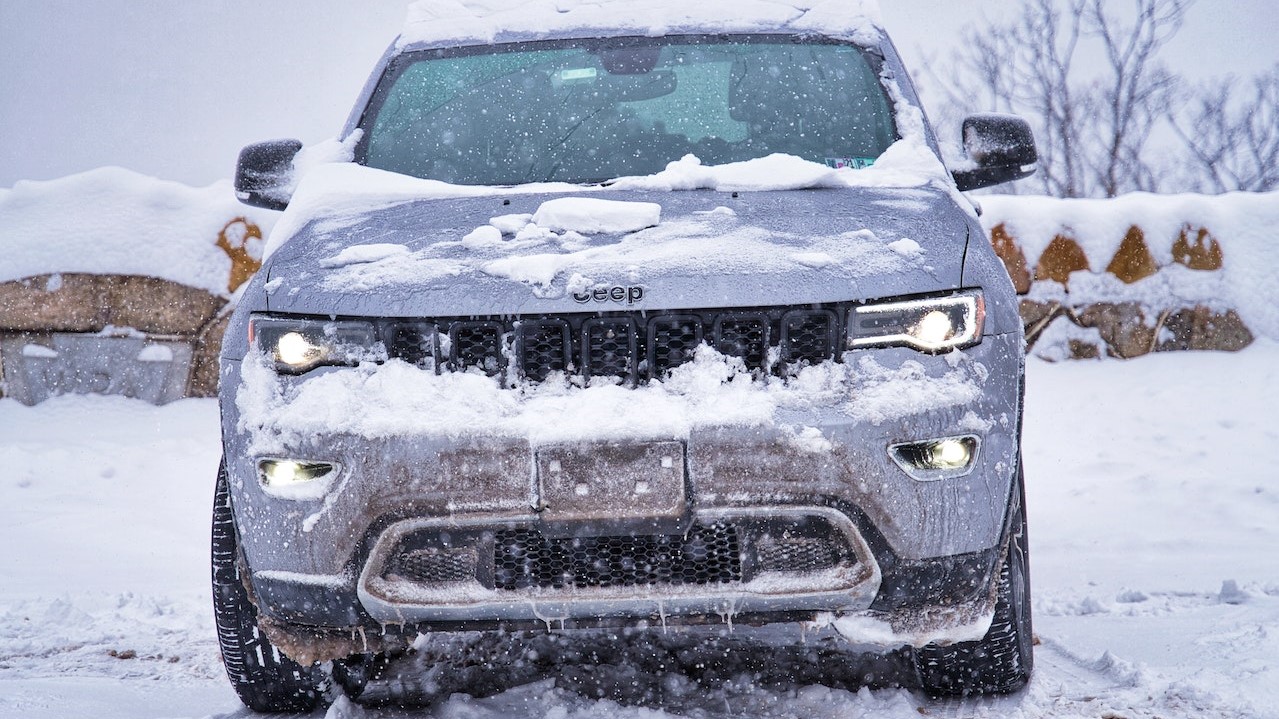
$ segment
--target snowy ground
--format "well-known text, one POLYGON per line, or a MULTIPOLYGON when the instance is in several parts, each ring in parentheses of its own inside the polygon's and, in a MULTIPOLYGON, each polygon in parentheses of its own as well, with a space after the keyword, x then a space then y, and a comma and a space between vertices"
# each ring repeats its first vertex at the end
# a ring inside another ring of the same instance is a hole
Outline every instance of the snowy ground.
MULTIPOLYGON (((458 695, 432 710, 364 709, 341 700, 315 717, 645 717, 1005 717, 1278 717, 1279 700, 1279 472, 1272 454, 1279 443, 1279 344, 1263 342, 1240 354, 1166 354, 1136 360, 1030 365, 1026 442, 1038 669, 1030 688, 1017 696, 979 701, 935 702, 907 689, 762 688, 743 681, 702 696, 675 676, 651 679, 683 699, 674 705, 633 706, 581 695, 546 680, 481 700, 458 695)), ((0 657, 0 717, 246 717, 222 673, 214 638, 207 588, 208 516, 218 452, 216 403, 189 399, 161 408, 119 398, 69 396, 30 408, 0 399, 0 657)), ((606 679, 616 670, 601 668, 584 673, 606 679)), ((584 675, 578 667, 565 669, 564 677, 584 675)))

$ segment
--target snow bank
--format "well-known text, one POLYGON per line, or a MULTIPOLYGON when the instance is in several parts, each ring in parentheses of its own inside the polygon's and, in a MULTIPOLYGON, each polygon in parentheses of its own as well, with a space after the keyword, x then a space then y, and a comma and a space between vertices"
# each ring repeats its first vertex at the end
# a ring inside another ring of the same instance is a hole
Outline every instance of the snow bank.
POLYGON ((228 298, 234 251, 261 256, 262 245, 227 226, 235 218, 245 218, 264 231, 274 223, 276 213, 250 208, 237 202, 228 180, 201 189, 150 177, 120 168, 106 167, 50 181, 22 181, 0 194, 0 282, 44 274, 65 273, 144 275, 172 281, 228 298), (227 234, 228 250, 218 246, 219 234, 227 234))
POLYGON ((877 0, 703 0, 694 3, 683 0, 648 0, 641 4, 624 0, 419 0, 410 4, 398 46, 425 45, 486 44, 501 40, 594 35, 636 35, 651 36, 687 33, 745 33, 784 32, 815 33, 869 43, 878 40, 882 23, 877 0))
MULTIPOLYGON (((636 644, 635 661, 592 662, 580 643, 566 641, 551 668, 557 678, 525 686, 489 685, 502 692, 482 700, 459 693, 421 709, 358 707, 342 699, 310 716, 355 719, 534 716, 561 719, 652 719, 656 717, 864 717, 918 719, 921 715, 1068 718, 1109 716, 1226 719, 1273 719, 1279 698, 1279 523, 1279 496, 1264 453, 1239 449, 1270 446, 1277 437, 1270 417, 1279 401, 1279 343, 1261 341, 1239 354, 1183 353, 1147 357, 1126 363, 1028 364, 1026 441, 1036 635, 1036 675, 1028 689, 1010 696, 937 701, 906 689, 861 687, 850 671, 851 690, 829 689, 802 678, 773 682, 758 680, 759 665, 746 662, 732 680, 705 687, 673 661, 654 671, 652 644, 636 644), (1238 591, 1221 592, 1230 579, 1238 591)), ((0 399, 0 518, 0 539, 9 550, 0 587, 0 716, 26 719, 245 716, 220 666, 208 588, 209 501, 220 450, 217 403, 207 399, 155 407, 123 398, 61 397, 33 408, 0 399)), ((855 666, 869 677, 884 677, 884 660, 870 658, 855 666)), ((430 682, 421 671, 403 676, 430 682)))

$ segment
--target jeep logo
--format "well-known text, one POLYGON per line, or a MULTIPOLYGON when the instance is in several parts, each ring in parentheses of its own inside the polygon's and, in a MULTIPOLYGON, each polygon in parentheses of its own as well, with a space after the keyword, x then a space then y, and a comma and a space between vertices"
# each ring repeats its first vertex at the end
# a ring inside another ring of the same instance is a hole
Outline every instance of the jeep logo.
POLYGON ((629 304, 635 304, 643 299, 645 292, 643 286, 630 286, 597 287, 583 292, 575 292, 571 295, 577 303, 599 302, 612 302, 629 304))

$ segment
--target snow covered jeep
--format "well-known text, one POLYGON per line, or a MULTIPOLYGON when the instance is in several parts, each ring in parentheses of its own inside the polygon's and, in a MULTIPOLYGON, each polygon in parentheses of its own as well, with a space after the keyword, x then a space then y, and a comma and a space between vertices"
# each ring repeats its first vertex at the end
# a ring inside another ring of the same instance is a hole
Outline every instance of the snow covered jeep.
POLYGON ((262 142, 241 153, 236 190, 247 204, 287 209, 269 238, 264 265, 243 294, 221 351, 224 458, 214 506, 213 565, 216 616, 225 665, 241 698, 256 710, 306 709, 335 681, 357 695, 388 658, 414 651, 438 674, 459 666, 463 641, 492 649, 540 636, 633 636, 638 630, 699 640, 759 633, 767 646, 805 645, 813 654, 908 648, 917 686, 936 694, 1013 691, 1026 683, 1033 663, 1020 443, 1023 335, 1012 285, 962 192, 1030 174, 1037 157, 1025 122, 991 114, 966 120, 964 167, 947 171, 908 77, 872 6, 853 1, 539 2, 423 3, 411 6, 408 26, 377 67, 339 140, 300 153, 297 141, 262 142))

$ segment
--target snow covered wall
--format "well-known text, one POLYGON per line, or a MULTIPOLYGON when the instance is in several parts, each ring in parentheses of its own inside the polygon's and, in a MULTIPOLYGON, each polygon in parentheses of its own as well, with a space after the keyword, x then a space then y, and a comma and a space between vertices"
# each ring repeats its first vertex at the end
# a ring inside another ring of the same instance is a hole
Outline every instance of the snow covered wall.
POLYGON ((29 404, 63 392, 93 392, 131 395, 159 403, 187 395, 210 396, 216 388, 216 358, 233 293, 259 268, 264 237, 277 214, 238 204, 227 180, 201 189, 148 177, 121 168, 107 167, 46 182, 24 181, 0 192, 0 369, 4 373, 0 396, 11 396, 29 404))
POLYGON ((1109 200, 1064 200, 1044 197, 1000 196, 982 197, 982 221, 1021 296, 1021 311, 1031 351, 1046 359, 1113 357, 1129 358, 1161 350, 1240 350, 1258 337, 1279 338, 1279 193, 1235 193, 1216 196, 1135 194, 1109 200))

